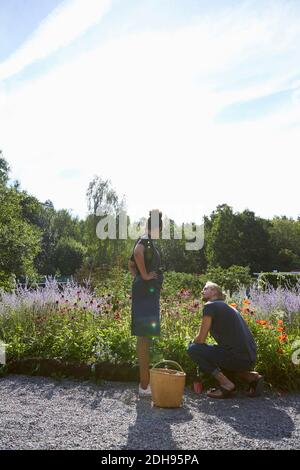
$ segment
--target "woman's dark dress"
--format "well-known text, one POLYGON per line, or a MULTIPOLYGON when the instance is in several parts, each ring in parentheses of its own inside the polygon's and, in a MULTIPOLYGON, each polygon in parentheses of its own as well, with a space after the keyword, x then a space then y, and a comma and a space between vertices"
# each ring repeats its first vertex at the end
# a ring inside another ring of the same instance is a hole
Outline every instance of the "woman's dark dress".
MULTIPOLYGON (((134 336, 152 337, 160 335, 160 292, 163 280, 163 275, 160 268, 161 260, 159 252, 150 237, 143 236, 137 240, 135 246, 140 243, 145 246, 144 255, 145 265, 147 273, 154 271, 158 273, 158 279, 153 279, 149 281, 144 281, 141 276, 137 267, 137 274, 134 279, 132 285, 132 310, 131 308, 132 318, 131 331, 134 336)), ((133 252, 130 260, 135 261, 133 252)))

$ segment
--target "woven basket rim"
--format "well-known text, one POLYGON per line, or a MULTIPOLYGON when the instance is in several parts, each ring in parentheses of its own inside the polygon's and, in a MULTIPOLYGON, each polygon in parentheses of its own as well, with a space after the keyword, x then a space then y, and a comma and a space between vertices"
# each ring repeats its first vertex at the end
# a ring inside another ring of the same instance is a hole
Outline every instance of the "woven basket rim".
POLYGON ((169 375, 173 376, 182 377, 186 376, 186 373, 184 372, 172 369, 164 368, 152 368, 151 370, 150 368, 150 373, 155 373, 163 375, 169 375))

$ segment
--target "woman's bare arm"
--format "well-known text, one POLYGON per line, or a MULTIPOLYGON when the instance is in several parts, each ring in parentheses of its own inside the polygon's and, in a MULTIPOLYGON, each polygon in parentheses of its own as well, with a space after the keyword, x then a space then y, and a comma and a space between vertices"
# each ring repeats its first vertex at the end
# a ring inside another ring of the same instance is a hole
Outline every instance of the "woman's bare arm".
POLYGON ((132 276, 135 277, 137 273, 137 271, 135 263, 131 260, 129 260, 128 263, 128 268, 132 276))

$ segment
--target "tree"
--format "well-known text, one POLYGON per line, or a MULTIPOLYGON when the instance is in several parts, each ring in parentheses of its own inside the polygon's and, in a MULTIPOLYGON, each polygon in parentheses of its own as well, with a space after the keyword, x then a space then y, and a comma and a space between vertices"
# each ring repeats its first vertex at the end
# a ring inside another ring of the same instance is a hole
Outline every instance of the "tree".
POLYGON ((205 240, 206 246, 206 254, 208 262, 210 266, 221 266, 223 269, 234 265, 240 265, 239 261, 241 257, 241 249, 240 234, 238 228, 237 221, 231 207, 225 204, 218 206, 216 210, 211 215, 205 240))
POLYGON ((25 276, 36 276, 36 271, 34 265, 34 260, 40 249, 40 230, 31 224, 23 218, 21 200, 20 194, 13 188, 2 188, 0 191, 0 205, 1 209, 0 214, 0 272, 9 275, 13 274, 18 277, 25 276))
POLYGON ((97 215, 97 211, 101 210, 104 214, 112 214, 117 215, 118 212, 123 208, 125 203, 123 198, 120 202, 117 192, 112 188, 110 180, 103 180, 101 177, 95 176, 91 182, 88 187, 87 194, 88 208, 90 213, 97 215))
POLYGON ((282 217, 275 217, 270 223, 269 231, 270 237, 270 242, 274 250, 274 256, 273 269, 285 271, 300 270, 300 220, 295 220, 284 216, 282 217))
POLYGON ((113 188, 109 180, 104 180, 100 177, 96 176, 89 185, 86 196, 87 196, 89 214, 84 225, 85 233, 85 237, 87 245, 87 260, 90 270, 103 265, 108 265, 112 266, 116 264, 116 260, 124 256, 127 251, 128 244, 126 240, 111 240, 107 238, 102 240, 97 237, 96 228, 101 219, 107 215, 114 216, 117 224, 118 220, 118 214, 125 209, 125 201, 124 196, 121 200, 113 188))
POLYGON ((239 264, 241 265, 250 267, 251 272, 258 272, 272 269, 272 264, 271 260, 272 256, 272 247, 270 243, 270 236, 268 230, 270 223, 265 220, 255 216, 254 212, 247 210, 243 211, 243 212, 235 214, 237 231, 239 237, 240 247, 240 255, 239 264))
POLYGON ((258 272, 271 269, 272 265, 272 256, 273 252, 269 232, 270 222, 256 216, 252 211, 246 210, 240 213, 234 213, 231 207, 225 204, 217 207, 217 210, 212 213, 210 219, 206 219, 206 228, 205 237, 207 258, 210 266, 219 266, 223 268, 228 268, 233 265, 248 266, 251 272, 258 272))
MULTIPOLYGON (((42 230, 41 251, 36 260, 36 265, 40 274, 47 275, 55 275, 59 267, 57 264, 57 255, 56 251, 60 240, 70 239, 75 241, 84 243, 83 228, 82 224, 77 217, 73 217, 65 208, 56 212, 51 201, 47 201, 41 205, 42 210, 41 215, 37 223, 42 230)), ((72 275, 74 271, 71 270, 72 275)), ((77 262, 76 265, 77 270, 77 262)))
POLYGON ((86 248, 79 242, 74 239, 70 238, 63 238, 59 240, 59 241, 55 249, 55 263, 56 267, 61 273, 63 275, 69 276, 74 274, 81 266, 86 252, 86 248))
POLYGON ((3 153, 0 149, 0 186, 6 186, 9 179, 9 176, 10 168, 7 161, 3 158, 3 153))

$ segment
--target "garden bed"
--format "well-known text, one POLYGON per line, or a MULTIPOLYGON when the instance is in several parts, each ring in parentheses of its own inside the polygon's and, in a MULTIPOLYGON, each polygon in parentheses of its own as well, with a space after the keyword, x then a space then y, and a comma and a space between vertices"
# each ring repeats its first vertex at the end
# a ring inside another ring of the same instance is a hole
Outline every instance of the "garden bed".
POLYGON ((72 361, 65 361, 57 359, 35 358, 25 358, 11 361, 4 367, 4 373, 9 374, 14 374, 51 377, 65 377, 86 380, 90 379, 114 381, 127 382, 133 382, 138 381, 138 367, 127 364, 113 364, 106 362, 96 363, 92 365, 84 363, 72 361))
MULTIPOLYGON (((33 290, 20 289, 12 294, 3 294, 0 303, 0 338, 6 345, 7 372, 12 373, 47 376, 62 376, 88 379, 93 378, 114 381, 138 381, 138 373, 136 349, 136 338, 131 335, 131 298, 125 287, 117 283, 107 293, 102 290, 101 295, 76 285, 65 285, 62 292, 53 281, 43 289, 33 290)), ((300 389, 299 339, 300 335, 300 286, 298 290, 290 291, 280 288, 261 291, 251 288, 246 299, 243 289, 227 298, 227 302, 239 310, 255 338, 258 353, 256 369, 273 388, 294 391, 300 389)), ((190 359, 186 351, 189 341, 193 339, 199 330, 202 312, 202 302, 188 289, 173 289, 170 281, 161 299, 161 336, 154 339, 151 348, 150 364, 154 364, 163 359, 171 359, 179 362, 187 374, 187 381, 191 382, 196 373, 196 366, 190 359)), ((210 377, 203 377, 204 386, 211 384, 210 377)), ((213 342, 212 338, 208 338, 208 342, 213 342)))

